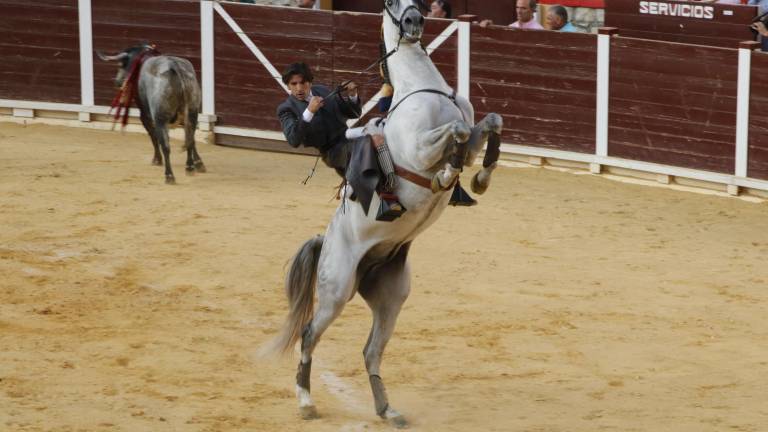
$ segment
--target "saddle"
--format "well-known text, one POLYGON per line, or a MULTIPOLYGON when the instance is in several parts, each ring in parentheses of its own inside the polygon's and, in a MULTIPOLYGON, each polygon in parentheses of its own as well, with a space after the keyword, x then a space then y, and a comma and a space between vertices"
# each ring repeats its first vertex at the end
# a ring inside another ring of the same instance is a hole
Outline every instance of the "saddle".
POLYGON ((366 135, 353 141, 345 177, 354 190, 355 197, 362 207, 365 214, 368 215, 372 198, 375 192, 379 195, 380 202, 376 217, 377 221, 391 221, 397 219, 407 210, 399 201, 397 197, 391 189, 391 185, 379 164, 378 151, 370 136, 366 135))

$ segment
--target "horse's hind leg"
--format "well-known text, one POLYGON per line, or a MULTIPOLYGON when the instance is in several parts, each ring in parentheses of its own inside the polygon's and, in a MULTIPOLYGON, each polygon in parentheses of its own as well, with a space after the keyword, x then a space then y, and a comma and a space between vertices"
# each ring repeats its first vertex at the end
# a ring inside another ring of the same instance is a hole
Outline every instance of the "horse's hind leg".
POLYGON ((296 377, 297 385, 296 391, 299 404, 300 413, 304 419, 312 419, 317 417, 317 411, 310 395, 310 378, 312 354, 323 333, 339 315, 354 292, 355 285, 354 274, 360 258, 354 252, 354 248, 345 243, 337 237, 333 237, 330 229, 324 243, 318 265, 317 288, 318 306, 311 320, 303 330, 301 344, 301 359, 299 363, 296 377))
POLYGON ((410 272, 406 259, 410 244, 405 244, 392 260, 368 272, 361 282, 359 291, 373 312, 373 325, 363 353, 368 374, 374 398, 376 413, 394 426, 400 428, 407 426, 407 422, 403 416, 390 406, 384 385, 380 373, 380 368, 383 352, 394 330, 399 313, 410 292, 410 272))
POLYGON ((145 129, 148 133, 151 139, 154 149, 154 153, 152 163, 154 165, 162 165, 162 158, 160 152, 157 136, 156 137, 154 130, 154 126, 146 110, 142 109, 140 111, 140 118, 143 125, 145 129))
POLYGON ((503 127, 503 121, 500 115, 493 113, 488 113, 477 125, 472 128, 472 133, 469 140, 469 146, 467 156, 465 162, 465 166, 471 166, 474 162, 483 145, 487 143, 485 154, 483 161, 483 168, 474 175, 472 180, 471 187, 475 193, 482 194, 486 191, 490 183, 490 178, 491 174, 496 167, 500 154, 500 137, 503 127))
POLYGON ((187 158, 186 169, 188 173, 195 171, 202 173, 207 172, 206 168, 197 151, 195 140, 195 133, 198 122, 198 112, 194 109, 189 109, 186 114, 184 128, 185 126, 185 146, 187 150, 187 158))
POLYGON ((175 178, 171 169, 170 156, 170 146, 168 128, 168 122, 164 120, 160 121, 156 118, 154 122, 155 126, 154 132, 160 148, 162 151, 164 159, 166 184, 175 184, 175 178))

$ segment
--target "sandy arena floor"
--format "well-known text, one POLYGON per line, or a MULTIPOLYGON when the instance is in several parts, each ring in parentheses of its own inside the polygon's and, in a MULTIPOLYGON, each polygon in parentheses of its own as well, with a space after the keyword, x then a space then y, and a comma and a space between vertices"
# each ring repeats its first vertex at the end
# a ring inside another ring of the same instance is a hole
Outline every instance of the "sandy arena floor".
MULTIPOLYGON (((313 366, 313 395, 323 418, 309 422, 299 419, 293 391, 296 359, 265 361, 254 358, 255 350, 275 333, 287 312, 282 285, 285 263, 304 240, 322 231, 337 203, 330 199, 338 179, 325 168, 306 186, 300 185, 314 159, 200 144, 199 148, 210 173, 186 177, 178 141, 173 144, 177 186, 165 186, 161 168, 150 166, 151 146, 145 135, 0 122, 0 431, 382 431, 391 429, 376 417, 361 354, 370 324, 369 311, 358 295, 319 343, 313 366)), ((382 371, 392 403, 421 431, 768 431, 768 223, 766 203, 613 182, 600 177, 533 168, 498 169, 492 187, 476 208, 450 209, 412 247, 413 288, 387 352, 382 371)))

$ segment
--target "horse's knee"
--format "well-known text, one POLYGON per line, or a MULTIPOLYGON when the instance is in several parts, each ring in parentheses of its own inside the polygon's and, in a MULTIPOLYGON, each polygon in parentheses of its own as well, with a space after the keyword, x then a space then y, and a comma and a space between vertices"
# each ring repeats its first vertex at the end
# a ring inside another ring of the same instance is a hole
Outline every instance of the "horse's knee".
POLYGON ((485 132, 494 132, 501 135, 503 128, 503 118, 499 114, 495 113, 489 113, 486 117, 485 128, 485 132))
POLYGON ((461 121, 454 121, 452 128, 452 133, 457 143, 464 143, 468 141, 471 135, 471 128, 465 122, 461 121))

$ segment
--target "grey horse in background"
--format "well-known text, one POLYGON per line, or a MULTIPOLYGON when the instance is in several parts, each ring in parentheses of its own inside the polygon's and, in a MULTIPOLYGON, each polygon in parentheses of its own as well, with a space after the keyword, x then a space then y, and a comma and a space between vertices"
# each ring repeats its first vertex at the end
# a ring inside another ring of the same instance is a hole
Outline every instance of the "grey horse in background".
MULTIPOLYGON (((187 152, 186 170, 187 174, 207 171, 196 149, 194 136, 198 121, 198 115, 201 105, 201 92, 193 66, 188 60, 173 56, 155 55, 145 57, 139 73, 135 101, 140 111, 141 121, 151 138, 154 148, 153 164, 161 165, 164 159, 166 184, 175 184, 175 178, 170 165, 170 151, 168 127, 178 121, 183 123, 185 131, 185 148, 187 152)), ((106 55, 96 52, 100 59, 118 63, 118 70, 114 83, 119 89, 123 87, 134 63, 147 51, 153 49, 150 45, 142 44, 124 50, 114 55, 106 55)))

